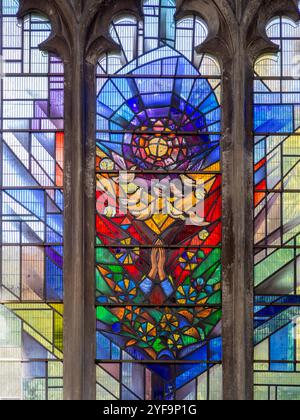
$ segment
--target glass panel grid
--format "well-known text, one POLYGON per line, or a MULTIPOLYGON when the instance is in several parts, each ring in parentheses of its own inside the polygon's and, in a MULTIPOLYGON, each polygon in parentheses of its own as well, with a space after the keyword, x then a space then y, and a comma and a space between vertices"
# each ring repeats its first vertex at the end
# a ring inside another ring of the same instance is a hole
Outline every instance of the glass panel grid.
POLYGON ((219 65, 212 57, 196 54, 195 47, 203 42, 207 35, 206 25, 197 16, 188 16, 176 24, 174 17, 176 9, 174 0, 145 0, 144 5, 145 22, 139 22, 132 16, 118 17, 111 26, 111 34, 122 50, 121 55, 109 54, 100 57, 97 69, 96 174, 96 288, 97 326, 97 399, 102 400, 203 400, 222 399, 221 280, 221 176, 220 153, 221 123, 221 80, 219 65), (184 185, 195 185, 199 186, 186 196, 184 185), (192 207, 198 206, 194 213, 192 207))
POLYGON ((2 0, 0 4, 1 52, 3 59, 1 84, 0 205, 0 351, 0 399, 51 400, 62 399, 63 391, 62 353, 63 349, 63 188, 64 117, 63 113, 64 79, 63 63, 58 58, 40 51, 38 47, 51 33, 50 21, 35 14, 27 16, 22 23, 16 19, 19 2, 15 0, 2 0))
POLYGON ((268 26, 267 31, 272 41, 279 45, 281 51, 277 56, 267 55, 260 58, 255 66, 256 76, 254 83, 254 131, 255 189, 254 193, 255 209, 255 311, 254 315, 255 331, 255 355, 254 366, 255 400, 300 400, 300 342, 299 330, 300 308, 299 267, 300 247, 299 236, 300 232, 299 207, 300 199, 299 176, 300 148, 300 127, 299 112, 300 72, 296 61, 299 50, 300 35, 299 26, 287 18, 275 18, 268 26))

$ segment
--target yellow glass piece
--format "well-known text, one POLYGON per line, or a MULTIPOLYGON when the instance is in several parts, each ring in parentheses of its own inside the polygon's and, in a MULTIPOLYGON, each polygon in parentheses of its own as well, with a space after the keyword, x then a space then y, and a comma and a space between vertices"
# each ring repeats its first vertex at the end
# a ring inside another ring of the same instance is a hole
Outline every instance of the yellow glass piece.
POLYGON ((100 169, 104 170, 105 171, 109 171, 114 169, 114 162, 110 159, 107 158, 103 159, 100 163, 100 169))
POLYGON ((151 331, 154 327, 152 324, 147 324, 147 332, 151 331))
POLYGON ((168 151, 168 147, 167 142, 163 139, 159 138, 155 138, 151 140, 149 144, 149 149, 150 153, 152 156, 160 158, 166 155, 168 151))
POLYGON ((161 228, 165 222, 168 218, 168 215, 158 214, 159 215, 155 215, 154 214, 153 219, 157 225, 157 226, 161 228))
POLYGON ((220 162, 218 162, 205 169, 209 172, 218 172, 222 169, 221 168, 220 162))
POLYGON ((125 245, 130 245, 131 243, 131 238, 128 238, 124 240, 121 240, 121 243, 125 245))
POLYGON ((53 339, 55 347, 59 349, 61 351, 63 351, 63 319, 60 315, 55 312, 54 313, 54 330, 53 335, 54 335, 53 339))
POLYGON ((51 307, 57 312, 61 315, 63 316, 64 312, 64 305, 62 304, 49 304, 50 308, 51 307))
POLYGON ((202 230, 199 234, 199 239, 203 241, 205 241, 209 236, 209 232, 206 230, 202 230))
POLYGON ((55 348, 54 347, 54 352, 53 350, 54 356, 58 359, 63 359, 63 353, 55 348))
POLYGON ((170 226, 174 223, 174 219, 170 217, 168 217, 168 218, 164 224, 162 225, 161 230, 163 232, 170 226))
POLYGON ((170 215, 156 214, 158 215, 153 215, 150 220, 145 221, 145 222, 152 231, 159 235, 160 234, 164 232, 168 227, 174 223, 174 219, 170 217, 168 216, 170 215))
POLYGON ((15 310, 14 313, 21 319, 50 342, 52 342, 53 338, 53 310, 44 310, 40 311, 36 310, 15 310))

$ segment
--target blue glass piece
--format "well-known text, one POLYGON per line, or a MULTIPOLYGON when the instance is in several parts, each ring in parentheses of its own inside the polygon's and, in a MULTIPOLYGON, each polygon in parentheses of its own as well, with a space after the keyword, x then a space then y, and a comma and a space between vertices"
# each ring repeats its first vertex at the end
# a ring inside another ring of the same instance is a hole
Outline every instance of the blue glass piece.
POLYGON ((125 99, 120 93, 117 89, 115 85, 110 81, 105 84, 105 85, 102 89, 98 99, 99 99, 99 102, 103 104, 112 110, 115 111, 119 108, 124 101, 125 99))
POLYGON ((23 360, 38 359, 43 359, 47 358, 47 350, 35 340, 28 334, 24 331, 23 334, 22 338, 23 342, 22 354, 23 360))
POLYGON ((134 97, 127 101, 127 104, 130 109, 135 113, 137 113, 142 109, 142 105, 140 99, 136 97, 134 97))
POLYGON ((153 287, 153 281, 151 279, 147 278, 145 279, 144 279, 142 283, 141 282, 140 287, 146 295, 150 293, 153 287))
POLYGON ((112 358, 112 359, 117 360, 119 360, 121 356, 121 352, 120 348, 113 343, 111 344, 112 358))
MULTIPOLYGON (((97 104, 97 108, 96 125, 96 129, 99 131, 103 130, 108 130, 109 128, 109 120, 106 120, 108 119, 102 117, 102 114, 100 115, 98 115, 98 102, 97 104)), ((102 110, 100 111, 102 112, 102 110)))
POLYGON ((107 151, 111 151, 115 152, 119 154, 122 154, 123 149, 122 144, 113 142, 100 142, 99 144, 101 149, 104 151, 107 150, 107 151))
POLYGON ((266 179, 266 168, 264 165, 260 170, 256 171, 255 176, 255 185, 259 184, 259 183, 265 179, 266 179))
POLYGON ((254 108, 254 128, 257 133, 283 133, 287 132, 293 133, 294 129, 294 115, 293 106, 283 105, 266 106, 262 105, 255 105, 254 108))
POLYGON ((270 91, 268 87, 267 88, 266 84, 261 81, 257 80, 255 80, 254 83, 254 92, 262 92, 269 93, 270 91))
POLYGON ((55 133, 34 133, 33 136, 48 153, 54 158, 55 158, 55 133))
POLYGON ((209 365, 208 365, 204 363, 198 363, 200 364, 193 365, 184 365, 186 371, 181 375, 176 378, 176 389, 178 389, 185 385, 187 383, 196 378, 206 371, 208 370, 209 365), (186 368, 189 366, 190 368, 191 369, 186 368))
POLYGON ((265 339, 269 337, 281 328, 287 325, 288 320, 292 321, 295 317, 299 317, 299 307, 282 307, 278 308, 273 307, 270 309, 263 309, 258 312, 255 316, 259 323, 255 330, 255 345, 261 342, 265 339))
POLYGON ((63 241, 63 236, 58 234, 52 230, 48 228, 46 230, 46 241, 49 243, 62 243, 63 241))
POLYGON ((212 112, 206 113, 205 117, 207 125, 209 125, 215 123, 217 121, 221 121, 221 109, 219 108, 215 109, 212 112))
MULTIPOLYGON (((212 90, 210 84, 206 81, 208 80, 201 79, 197 79, 194 85, 191 96, 189 100, 189 101, 193 106, 197 107, 202 102, 204 98, 208 97, 211 94, 212 90)), ((216 105, 212 106, 211 107, 211 108, 215 108, 215 106, 218 105, 214 93, 212 95, 214 98, 214 102, 216 105)), ((207 112, 205 110, 206 108, 202 105, 200 109, 202 113, 203 112, 207 112)))
POLYGON ((124 386, 122 386, 122 396, 121 396, 123 401, 135 401, 139 400, 138 396, 134 395, 131 391, 124 386))
POLYGON ((254 161, 256 165, 260 161, 265 158, 266 152, 266 141, 267 140, 263 139, 255 146, 254 155, 254 161))
POLYGON ((8 194, 18 203, 26 209, 31 213, 36 216, 41 220, 45 220, 45 195, 44 191, 38 190, 9 190, 8 194))
POLYGON ((254 100, 256 104, 265 104, 263 105, 272 104, 276 104, 281 103, 281 101, 282 95, 279 93, 267 93, 265 92, 261 94, 255 94, 254 96, 254 100))
POLYGON ((34 178, 17 158, 9 148, 9 147, 3 144, 3 186, 20 187, 34 187, 39 185, 34 178))
MULTIPOLYGON (((156 72, 153 72, 153 68, 148 67, 148 71, 152 71, 148 74, 157 75, 161 75, 161 65, 160 67, 161 61, 159 60, 166 58, 170 59, 175 57, 179 57, 180 53, 177 52, 173 49, 167 46, 165 46, 157 49, 146 54, 140 57, 139 57, 138 61, 139 63, 139 67, 135 69, 133 73, 136 74, 147 74, 142 72, 145 71, 144 65, 148 63, 155 62, 159 63, 159 68, 156 69, 156 72), (157 70, 159 70, 159 73, 157 73, 157 70)), ((127 67, 126 67, 119 73, 124 74, 125 74, 129 72, 127 67)), ((187 60, 186 61, 188 64, 187 60)))
POLYGON ((178 64, 178 58, 170 58, 172 59, 167 59, 163 60, 162 65, 162 69, 163 75, 171 75, 176 74, 176 72, 178 64))
MULTIPOLYGON (((102 117, 109 119, 113 115, 113 111, 107 106, 102 103, 103 102, 98 101, 97 106, 97 113, 102 117)), ((101 129, 101 123, 99 127, 98 129, 101 129)))
POLYGON ((220 122, 213 124, 207 127, 207 132, 212 133, 217 133, 221 132, 221 122, 220 122))
POLYGON ((217 337, 219 338, 212 339, 209 344, 209 352, 210 358, 209 360, 213 361, 218 362, 222 361, 222 339, 221 337, 217 337))
MULTIPOLYGON (((270 355, 271 361, 285 361, 285 362, 294 360, 295 352, 294 327, 293 323, 289 323, 288 325, 277 332, 270 337, 270 355)), ((284 372, 287 371, 294 371, 294 364, 284 363, 271 363, 270 367, 272 371, 284 372)))
POLYGON ((60 210, 63 210, 64 206, 64 196, 61 191, 57 190, 55 192, 55 202, 57 206, 58 206, 60 210))
POLYGON ((202 113, 205 114, 211 111, 219 106, 218 102, 214 93, 213 93, 201 104, 200 108, 199 108, 202 113))
POLYGON ((116 114, 119 117, 123 120, 125 120, 129 122, 134 118, 134 114, 131 109, 130 109, 126 103, 124 103, 118 110, 116 114))
POLYGON ((188 101, 189 97, 190 97, 191 91, 194 85, 194 80, 190 79, 176 79, 175 82, 175 92, 178 96, 183 98, 186 101, 188 101))
POLYGON ((185 57, 181 56, 179 57, 178 64, 177 75, 185 77, 183 76, 199 76, 199 72, 198 71, 185 57))
POLYGON ((62 236, 63 234, 63 215, 61 214, 55 214, 53 215, 48 215, 46 221, 47 219, 47 225, 51 228, 56 232, 62 236))
POLYGON ((9 15, 14 16, 17 14, 19 7, 19 1, 17 0, 2 0, 2 13, 5 15, 9 15))
POLYGON ((105 360, 109 360, 111 357, 110 352, 110 348, 111 344, 109 339, 107 338, 102 334, 98 332, 96 334, 97 348, 97 352, 96 357, 99 361, 101 359, 105 360))
POLYGON ((172 96, 171 92, 170 94, 160 94, 158 93, 153 95, 154 94, 144 95, 143 94, 142 99, 146 107, 161 107, 168 106, 171 102, 172 96))
POLYGON ((174 4, 174 0, 161 0, 161 5, 160 28, 160 39, 161 43, 165 43, 174 48, 175 42, 175 31, 176 27, 174 21, 174 16, 176 12, 176 5, 174 4))
MULTIPOLYGON (((114 131, 122 131, 123 128, 122 125, 120 125, 114 122, 115 121, 110 121, 109 124, 109 130, 114 131)), ((109 137, 111 137, 110 135, 109 137)))
POLYGON ((125 99, 127 100, 137 95, 138 93, 135 81, 134 81, 130 79, 120 78, 116 78, 112 80, 114 84, 117 88, 122 94, 125 99))
POLYGON ((44 362, 32 362, 30 363, 25 363, 23 367, 23 373, 24 377, 28 380, 33 379, 37 380, 40 378, 45 378, 46 374, 46 363, 44 362))

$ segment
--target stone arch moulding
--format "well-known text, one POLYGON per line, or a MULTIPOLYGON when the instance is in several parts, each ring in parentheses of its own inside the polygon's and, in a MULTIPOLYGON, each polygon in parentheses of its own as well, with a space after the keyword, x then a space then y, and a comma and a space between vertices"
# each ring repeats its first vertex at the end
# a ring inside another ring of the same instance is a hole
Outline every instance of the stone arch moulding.
POLYGON ((177 20, 189 14, 195 14, 201 17, 207 25, 208 29, 208 38, 199 46, 196 49, 198 53, 207 53, 217 58, 224 70, 225 62, 232 57, 233 51, 232 37, 236 28, 234 14, 227 0, 212 0, 179 0, 177 3, 177 20))
POLYGON ((74 30, 74 15, 68 1, 64 1, 46 0, 42 2, 38 0, 20 0, 20 4, 18 12, 18 16, 21 20, 23 18, 28 14, 34 12, 40 13, 48 17, 51 23, 51 33, 48 39, 40 45, 40 48, 44 50, 55 54, 61 57, 65 62, 69 60, 72 49, 72 45, 74 30))
MULTIPOLYGON (((208 28, 208 37, 204 43, 199 47, 198 52, 208 53, 214 56, 221 61, 226 60, 233 52, 231 39, 231 31, 234 31, 234 14, 227 0, 177 0, 177 10, 176 19, 180 19, 190 14, 196 14, 204 20, 208 28), (221 8, 217 5, 221 2, 221 8)), ((89 11, 88 16, 84 11, 82 17, 90 24, 86 29, 86 55, 87 61, 95 65, 99 56, 106 51, 118 51, 119 47, 111 38, 108 30, 113 18, 119 14, 127 12, 135 16, 140 20, 143 20, 142 4, 142 0, 128 0, 124 1, 114 0, 109 0, 105 2, 90 0, 90 7, 86 9, 89 11)))
POLYGON ((279 49, 278 45, 272 43, 266 33, 266 28, 269 21, 278 16, 285 16, 291 18, 294 22, 298 21, 300 17, 299 13, 298 0, 267 0, 263 1, 259 0, 250 0, 248 8, 246 11, 242 22, 245 29, 245 36, 249 58, 252 66, 259 57, 261 55, 267 53, 277 53, 279 49))
POLYGON ((90 17, 86 19, 91 19, 90 28, 88 32, 86 32, 86 52, 85 52, 87 61, 95 66, 100 55, 108 51, 113 52, 120 52, 120 47, 114 42, 109 33, 109 27, 114 17, 124 13, 128 13, 134 16, 139 20, 143 20, 143 15, 140 0, 128 0, 123 2, 115 1, 110 1, 108 6, 105 2, 95 10, 93 18, 90 17))

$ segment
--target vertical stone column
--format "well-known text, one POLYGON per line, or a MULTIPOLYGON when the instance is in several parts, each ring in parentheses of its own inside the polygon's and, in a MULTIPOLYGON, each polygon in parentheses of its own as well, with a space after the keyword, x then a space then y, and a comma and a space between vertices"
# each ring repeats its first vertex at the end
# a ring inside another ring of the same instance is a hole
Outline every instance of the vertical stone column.
POLYGON ((251 121, 252 123, 251 66, 246 53, 245 43, 240 31, 236 31, 235 47, 233 57, 224 62, 224 82, 223 125, 225 134, 222 143, 223 187, 223 338, 224 400, 251 400, 253 396, 253 296, 253 217, 252 202, 253 180, 251 121))

